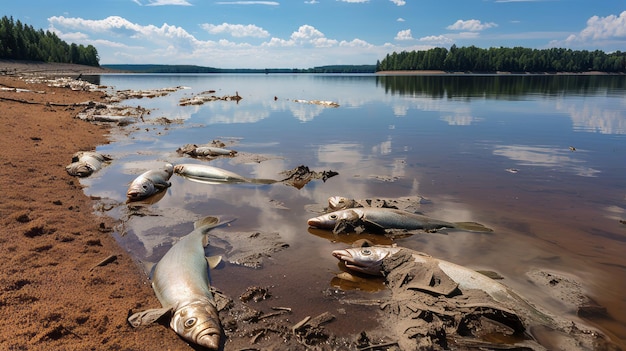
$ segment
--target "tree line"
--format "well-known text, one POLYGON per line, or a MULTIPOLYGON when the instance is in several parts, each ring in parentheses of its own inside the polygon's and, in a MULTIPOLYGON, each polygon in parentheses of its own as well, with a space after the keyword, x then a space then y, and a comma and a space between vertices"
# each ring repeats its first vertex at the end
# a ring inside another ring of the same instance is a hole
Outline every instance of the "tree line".
POLYGON ((3 16, 0 20, 0 59, 23 60, 64 63, 69 63, 93 66, 99 66, 99 58, 96 47, 90 45, 86 46, 73 43, 69 44, 59 38, 56 34, 49 31, 35 30, 32 26, 23 24, 20 20, 14 21, 13 17, 3 16))
POLYGON ((504 47, 484 49, 473 46, 467 47, 457 47, 453 44, 450 50, 441 47, 423 51, 413 51, 387 54, 385 58, 376 64, 376 71, 413 70, 439 70, 444 71, 495 72, 499 71, 514 72, 550 72, 580 72, 597 71, 615 73, 626 73, 626 53, 619 51, 608 54, 599 50, 592 51, 564 49, 565 48, 533 49, 520 47, 508 48, 504 47))

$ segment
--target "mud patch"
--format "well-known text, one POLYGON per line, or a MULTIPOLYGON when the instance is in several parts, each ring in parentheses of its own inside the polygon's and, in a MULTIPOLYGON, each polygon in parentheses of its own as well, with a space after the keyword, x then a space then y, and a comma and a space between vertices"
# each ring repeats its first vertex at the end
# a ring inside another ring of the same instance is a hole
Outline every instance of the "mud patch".
POLYGON ((274 253, 289 247, 289 244, 282 241, 279 233, 275 232, 261 232, 257 231, 245 232, 227 232, 213 231, 209 233, 209 246, 212 251, 219 247, 224 253, 224 259, 229 263, 257 269, 262 267, 264 259, 269 258, 274 253))

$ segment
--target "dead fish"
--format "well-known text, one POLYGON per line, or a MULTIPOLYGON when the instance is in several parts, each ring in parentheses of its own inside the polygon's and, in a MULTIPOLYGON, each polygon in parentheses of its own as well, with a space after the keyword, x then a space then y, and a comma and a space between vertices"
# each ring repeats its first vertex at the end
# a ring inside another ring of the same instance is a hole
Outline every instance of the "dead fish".
POLYGON ((81 177, 86 177, 101 169, 105 163, 112 160, 110 156, 91 151, 79 151, 72 156, 72 163, 65 168, 69 175, 81 177))
POLYGON ((200 157, 215 156, 234 156, 238 151, 221 148, 206 146, 201 146, 194 149, 189 155, 200 157))
POLYGON ((352 208, 359 207, 363 207, 358 201, 341 196, 333 196, 328 198, 328 209, 334 211, 352 208))
POLYGON ((195 229, 177 242, 154 267, 152 275, 152 286, 155 293, 162 306, 160 309, 151 309, 133 314, 128 319, 131 325, 135 327, 151 323, 168 314, 171 314, 170 327, 185 340, 216 351, 220 346, 220 340, 223 333, 216 306, 210 287, 209 270, 218 264, 220 260, 212 260, 205 257, 204 248, 208 243, 207 234, 210 229, 229 222, 220 222, 216 217, 206 217, 193 224, 195 229))
POLYGON ((182 176, 190 180, 211 184, 226 183, 246 183, 269 184, 275 183, 277 180, 265 179, 259 179, 247 178, 232 172, 219 168, 206 165, 196 164, 179 164, 174 167, 174 173, 182 176))
POLYGON ((449 222, 435 219, 422 215, 400 210, 387 208, 352 208, 350 209, 340 210, 309 219, 307 222, 309 226, 325 229, 333 229, 334 234, 345 232, 351 227, 355 228, 360 226, 377 231, 383 231, 389 229, 416 230, 434 231, 444 228, 452 228, 470 231, 481 232, 491 232, 492 230, 479 223, 473 222, 449 222))
MULTIPOLYGON (((421 264, 425 267, 437 267, 448 276, 459 290, 475 289, 483 291, 496 301, 506 305, 522 307, 526 310, 524 314, 539 321, 552 322, 550 317, 532 307, 529 303, 508 287, 474 270, 443 260, 438 259, 424 253, 404 248, 392 246, 368 246, 370 247, 350 248, 332 251, 332 255, 343 263, 350 270, 375 276, 388 275, 383 265, 384 260, 402 252, 411 255, 414 262, 421 264)), ((437 292, 435 287, 421 287, 426 289, 434 289, 430 292, 437 292)))
POLYGON ((134 201, 144 199, 171 186, 169 180, 173 173, 173 165, 168 163, 160 170, 150 170, 143 173, 133 180, 127 191, 127 197, 130 201, 134 201))

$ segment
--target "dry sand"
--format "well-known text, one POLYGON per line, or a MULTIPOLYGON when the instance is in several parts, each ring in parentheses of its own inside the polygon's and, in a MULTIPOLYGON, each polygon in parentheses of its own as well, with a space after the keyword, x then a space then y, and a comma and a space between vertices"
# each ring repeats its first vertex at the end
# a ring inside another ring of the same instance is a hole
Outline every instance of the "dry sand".
POLYGON ((170 330, 157 324, 135 331, 125 322, 129 309, 160 306, 152 290, 137 264, 117 243, 110 230, 110 219, 97 217, 93 212, 94 201, 85 196, 77 179, 66 174, 65 165, 70 163, 72 154, 79 150, 92 150, 98 145, 107 143, 108 128, 90 124, 73 118, 78 111, 72 106, 45 105, 49 103, 68 104, 101 99, 101 93, 75 91, 38 84, 28 84, 12 75, 18 72, 47 72, 68 74, 95 73, 92 68, 63 65, 23 64, 0 60, 0 88, 21 88, 40 92, 22 92, 0 89, 0 188, 2 192, 0 203, 0 315, 0 350, 190 350, 189 346, 170 330), (95 265, 111 255, 115 255, 116 261, 102 266, 95 265))

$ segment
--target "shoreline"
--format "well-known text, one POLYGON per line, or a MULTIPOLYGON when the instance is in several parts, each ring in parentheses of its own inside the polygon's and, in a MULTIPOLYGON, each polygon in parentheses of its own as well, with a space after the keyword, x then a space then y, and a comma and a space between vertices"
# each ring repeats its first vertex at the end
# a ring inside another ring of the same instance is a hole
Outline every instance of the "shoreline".
MULTIPOLYGON (((146 277, 135 260, 118 243, 112 233, 113 219, 94 214, 95 199, 86 196, 77 178, 68 175, 65 168, 77 150, 91 150, 109 142, 111 129, 74 118, 80 110, 74 104, 103 98, 103 92, 74 91, 67 88, 50 87, 45 84, 29 83, 19 77, 33 75, 34 70, 21 71, 20 65, 10 65, 0 62, 0 72, 13 71, 12 75, 0 75, 0 119, 3 138, 0 144, 0 158, 2 165, 0 184, 3 194, 0 209, 2 224, 0 231, 0 281, 2 285, 0 296, 0 311, 4 317, 0 323, 0 350, 102 350, 119 349, 142 350, 189 350, 187 343, 158 323, 135 330, 128 325, 126 319, 130 309, 148 308, 160 305, 146 277), (108 258, 112 262, 98 266, 108 258)), ((89 68, 52 65, 48 71, 39 64, 35 73, 48 75, 93 73, 89 68)))
POLYGON ((478 76, 504 76, 508 75, 521 76, 554 76, 577 75, 625 75, 621 73, 612 73, 596 71, 584 72, 510 72, 506 71, 486 72, 463 72, 465 71, 452 72, 440 70, 399 70, 397 71, 379 71, 374 73, 377 75, 446 75, 453 76, 457 75, 478 76))

